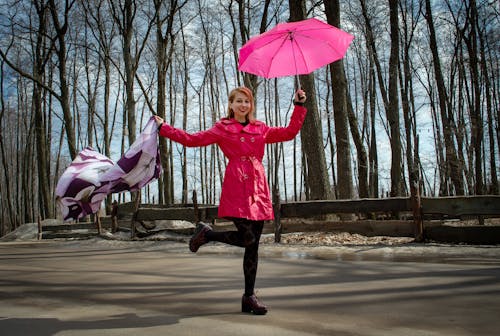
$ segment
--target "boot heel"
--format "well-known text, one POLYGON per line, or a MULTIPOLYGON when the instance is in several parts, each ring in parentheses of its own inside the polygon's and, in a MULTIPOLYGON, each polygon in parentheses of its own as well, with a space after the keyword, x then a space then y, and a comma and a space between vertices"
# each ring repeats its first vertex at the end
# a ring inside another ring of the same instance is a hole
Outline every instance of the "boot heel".
POLYGON ((251 313, 252 311, 251 307, 248 305, 244 303, 246 302, 242 302, 242 305, 241 306, 242 312, 247 313, 251 313))

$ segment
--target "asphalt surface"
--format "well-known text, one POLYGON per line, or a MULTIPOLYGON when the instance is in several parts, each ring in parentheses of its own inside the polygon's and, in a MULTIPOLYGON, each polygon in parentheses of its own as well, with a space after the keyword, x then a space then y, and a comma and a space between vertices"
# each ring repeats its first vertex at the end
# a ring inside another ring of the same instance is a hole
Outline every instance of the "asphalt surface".
POLYGON ((312 248, 262 245, 257 281, 258 295, 271 309, 265 317, 242 313, 240 303, 243 285, 241 250, 218 245, 204 247, 196 254, 189 253, 186 245, 175 242, 136 242, 108 243, 97 239, 83 242, 46 241, 0 243, 0 334, 4 336, 159 335, 380 335, 388 336, 403 335, 499 335, 500 326, 500 247, 433 246, 428 248, 365 246, 321 248, 312 248))

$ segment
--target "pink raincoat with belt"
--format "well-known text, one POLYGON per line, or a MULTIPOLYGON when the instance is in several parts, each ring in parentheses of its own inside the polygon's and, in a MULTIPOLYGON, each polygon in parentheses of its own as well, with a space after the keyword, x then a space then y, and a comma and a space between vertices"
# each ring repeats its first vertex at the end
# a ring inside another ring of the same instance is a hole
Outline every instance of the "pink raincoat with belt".
POLYGON ((168 138, 185 146, 190 147, 206 146, 212 144, 217 144, 229 161, 226 168, 220 199, 218 214, 219 218, 243 218, 257 221, 275 219, 267 180, 262 161, 266 144, 287 141, 293 139, 301 129, 307 110, 302 106, 295 106, 289 125, 285 127, 270 127, 259 121, 244 126, 234 119, 223 118, 210 129, 190 134, 165 123, 160 128, 159 135, 168 138))

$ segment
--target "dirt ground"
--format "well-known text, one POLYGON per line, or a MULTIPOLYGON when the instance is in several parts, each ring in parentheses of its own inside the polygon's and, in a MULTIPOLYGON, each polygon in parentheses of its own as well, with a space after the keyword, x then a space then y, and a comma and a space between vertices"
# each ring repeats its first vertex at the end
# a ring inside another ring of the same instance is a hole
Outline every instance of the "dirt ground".
POLYGON ((283 241, 290 239, 296 242, 275 244, 272 235, 266 234, 262 239, 256 294, 271 308, 266 316, 255 316, 241 313, 240 305, 243 283, 241 268, 242 249, 221 244, 206 244, 195 254, 189 252, 185 236, 135 241, 106 237, 78 240, 13 241, 0 243, 0 329, 5 336, 96 336, 174 335, 183 336, 201 335, 320 336, 456 336, 497 335, 499 326, 500 246, 468 246, 428 243, 399 242, 390 238, 369 238, 343 234, 324 235, 305 233, 283 235, 283 241), (332 245, 325 246, 327 238, 332 245))

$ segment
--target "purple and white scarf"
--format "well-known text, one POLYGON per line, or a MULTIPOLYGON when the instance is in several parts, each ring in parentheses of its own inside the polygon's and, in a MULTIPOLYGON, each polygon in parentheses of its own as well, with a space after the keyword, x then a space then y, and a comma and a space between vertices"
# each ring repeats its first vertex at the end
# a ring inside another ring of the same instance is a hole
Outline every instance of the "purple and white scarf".
POLYGON ((74 220, 98 211, 102 202, 108 194, 128 191, 132 192, 138 190, 159 177, 161 170, 161 165, 158 145, 157 126, 153 116, 148 122, 140 135, 119 161, 115 163, 110 159, 88 147, 81 151, 59 179, 56 188, 56 199, 63 216, 64 221, 74 220))

